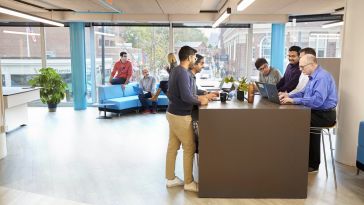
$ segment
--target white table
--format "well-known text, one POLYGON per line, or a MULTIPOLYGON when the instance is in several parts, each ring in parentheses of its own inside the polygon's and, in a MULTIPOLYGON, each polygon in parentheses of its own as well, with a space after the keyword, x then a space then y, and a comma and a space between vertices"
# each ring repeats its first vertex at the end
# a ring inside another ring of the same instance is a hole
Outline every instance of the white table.
POLYGON ((28 120, 27 103, 36 100, 40 99, 40 88, 32 88, 12 87, 3 87, 3 96, 5 111, 5 128, 6 132, 8 132, 19 127, 27 124, 28 120))

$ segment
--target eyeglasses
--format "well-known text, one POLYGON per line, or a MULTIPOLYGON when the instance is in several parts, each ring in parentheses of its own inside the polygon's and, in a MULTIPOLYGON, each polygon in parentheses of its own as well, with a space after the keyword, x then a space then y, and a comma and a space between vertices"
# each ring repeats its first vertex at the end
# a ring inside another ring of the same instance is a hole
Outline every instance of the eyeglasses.
POLYGON ((303 69, 307 66, 313 63, 308 63, 308 64, 301 66, 298 67, 301 69, 303 69))
POLYGON ((262 65, 262 66, 258 68, 258 71, 262 71, 265 67, 265 64, 262 65))
POLYGON ((127 58, 127 56, 125 55, 120 57, 127 58))

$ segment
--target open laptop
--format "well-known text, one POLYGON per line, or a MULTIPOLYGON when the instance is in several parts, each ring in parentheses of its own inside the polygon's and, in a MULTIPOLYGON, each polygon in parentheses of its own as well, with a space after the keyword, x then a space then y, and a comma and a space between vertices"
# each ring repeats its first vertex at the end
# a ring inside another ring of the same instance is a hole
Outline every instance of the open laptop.
POLYGON ((268 98, 269 101, 279 104, 281 104, 279 99, 278 92, 278 91, 275 84, 271 84, 265 83, 265 87, 267 92, 268 98))
POLYGON ((261 96, 265 98, 268 98, 268 94, 266 88, 265 83, 259 82, 255 82, 257 87, 259 91, 261 96))

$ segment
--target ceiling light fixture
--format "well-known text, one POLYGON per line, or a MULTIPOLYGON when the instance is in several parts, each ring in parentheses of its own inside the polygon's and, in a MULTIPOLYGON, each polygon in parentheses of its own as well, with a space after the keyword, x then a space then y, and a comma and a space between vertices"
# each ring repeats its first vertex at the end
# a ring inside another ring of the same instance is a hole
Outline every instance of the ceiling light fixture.
POLYGON ((38 17, 31 15, 20 12, 10 9, 4 7, 0 7, 0 13, 4 13, 5 14, 22 18, 34 21, 39 22, 56 26, 63 27, 64 27, 64 24, 60 23, 50 20, 44 18, 38 17))
POLYGON ((95 34, 97 34, 101 35, 114 37, 116 35, 114 34, 107 33, 95 31, 95 34))
POLYGON ((340 21, 338 22, 333 22, 322 25, 322 28, 329 28, 333 27, 342 26, 344 23, 344 21, 340 21))
POLYGON ((22 32, 14 31, 4 30, 3 33, 13 34, 24 35, 36 36, 40 36, 40 34, 38 33, 34 33, 22 32))
POLYGON ((218 18, 212 26, 212 28, 215 28, 226 19, 230 16, 231 12, 231 8, 227 8, 225 12, 218 18))
POLYGON ((255 0, 243 0, 239 2, 237 6, 237 10, 239 11, 243 11, 244 10, 252 4, 255 0))

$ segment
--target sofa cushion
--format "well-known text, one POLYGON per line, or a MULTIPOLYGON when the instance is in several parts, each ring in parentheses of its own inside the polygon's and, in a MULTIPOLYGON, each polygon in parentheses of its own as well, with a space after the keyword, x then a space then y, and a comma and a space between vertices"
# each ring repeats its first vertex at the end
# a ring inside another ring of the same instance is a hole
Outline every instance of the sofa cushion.
POLYGON ((110 108, 114 109, 121 110, 125 109, 138 107, 138 105, 139 101, 138 96, 127 96, 129 97, 114 98, 105 100, 105 103, 112 103, 116 105, 114 106, 110 106, 110 108))
POLYGON ((162 95, 162 94, 158 96, 158 100, 157 105, 168 105, 168 101, 169 103, 168 98, 166 95, 162 95))
POLYGON ((120 85, 103 85, 98 87, 99 95, 99 101, 100 103, 104 103, 105 100, 113 98, 118 98, 123 96, 123 92, 120 85))
POLYGON ((138 86, 138 83, 130 83, 126 85, 125 88, 124 90, 123 88, 124 96, 125 97, 130 96, 134 96, 136 95, 137 97, 138 93, 136 91, 135 93, 134 86, 138 86))

